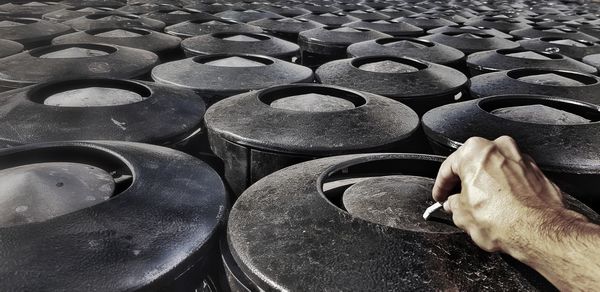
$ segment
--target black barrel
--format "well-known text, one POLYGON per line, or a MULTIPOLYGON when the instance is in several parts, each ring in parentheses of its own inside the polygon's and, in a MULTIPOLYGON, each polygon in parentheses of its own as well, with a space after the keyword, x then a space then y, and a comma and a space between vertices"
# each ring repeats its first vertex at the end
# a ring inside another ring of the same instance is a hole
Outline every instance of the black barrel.
POLYGON ((299 54, 300 47, 297 44, 274 37, 265 34, 230 32, 221 32, 188 38, 182 41, 181 46, 187 56, 219 54, 255 54, 269 56, 290 61, 299 54))
POLYGON ((239 194, 250 185, 265 176, 286 166, 319 157, 348 153, 357 153, 379 151, 407 151, 416 150, 416 136, 419 123, 417 114, 405 105, 390 99, 376 95, 333 86, 305 84, 272 87, 264 90, 246 93, 225 99, 213 105, 206 113, 205 120, 209 133, 209 141, 213 152, 225 162, 225 177, 235 194, 239 194))
POLYGON ((568 56, 577 60, 580 60, 587 55, 600 53, 600 44, 597 42, 590 42, 583 40, 570 39, 566 38, 548 37, 541 38, 521 40, 517 42, 524 48, 533 50, 553 52, 568 56))
POLYGON ((4 200, 1 204, 0 229, 0 251, 5 262, 0 266, 0 274, 9 276, 0 281, 0 291, 38 291, 42 290, 65 291, 131 291, 136 290, 193 291, 212 282, 210 274, 218 263, 212 260, 218 251, 217 232, 224 223, 227 212, 227 197, 224 185, 218 174, 205 163, 191 156, 170 149, 146 144, 108 141, 104 142, 68 142, 39 144, 0 150, 0 186, 4 200))
POLYGON ((26 49, 30 49, 41 46, 48 45, 53 38, 72 31, 72 29, 68 26, 63 24, 53 23, 43 20, 31 18, 16 18, 8 16, 4 16, 0 15, 0 39, 10 40, 18 42, 25 46, 26 49))
POLYGON ((165 32, 169 34, 177 36, 181 38, 185 38, 209 34, 216 33, 236 32, 239 33, 261 33, 264 31, 259 27, 224 19, 218 19, 216 20, 208 20, 188 21, 166 27, 165 32))
MULTIPOLYGON (((230 278, 234 287, 245 278, 250 291, 266 290, 271 291, 377 291, 381 290, 402 291, 475 291, 484 289, 529 291, 554 289, 551 284, 533 270, 500 253, 488 253, 477 247, 466 234, 452 224, 450 216, 442 212, 433 213, 434 220, 423 221, 422 211, 432 204, 431 191, 435 177, 444 158, 436 156, 405 154, 369 154, 331 157, 298 164, 272 174, 253 185, 238 199, 230 214, 227 231, 227 244, 231 257, 228 262, 228 270, 238 274, 230 278)), ((585 214, 594 222, 600 222, 600 216, 569 196, 569 207, 585 214)))
POLYGON ((100 12, 80 17, 63 22, 65 24, 70 26, 77 31, 82 31, 90 29, 115 28, 134 28, 138 27, 142 28, 146 28, 159 31, 165 27, 165 23, 160 21, 137 15, 118 12, 100 12))

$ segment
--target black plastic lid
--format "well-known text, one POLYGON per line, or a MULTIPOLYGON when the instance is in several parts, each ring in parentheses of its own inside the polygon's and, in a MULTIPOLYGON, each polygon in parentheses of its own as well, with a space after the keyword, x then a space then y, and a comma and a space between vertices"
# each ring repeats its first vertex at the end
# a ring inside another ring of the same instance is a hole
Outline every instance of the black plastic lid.
POLYGON ((299 35, 298 43, 302 49, 311 53, 324 54, 344 54, 348 46, 355 43, 386 37, 391 37, 390 35, 375 31, 361 28, 343 27, 338 28, 334 27, 321 27, 302 32, 299 35))
MULTIPOLYGON (((431 204, 431 185, 443 160, 443 157, 414 154, 367 154, 331 157, 307 162, 283 169, 259 181, 241 195, 232 209, 227 228, 228 246, 240 269, 259 290, 277 290, 281 288, 306 291, 325 290, 377 291, 382 290, 407 291, 452 290, 471 291, 486 290, 552 290, 552 286, 533 270, 497 253, 488 253, 477 247, 466 234, 453 226, 448 216, 442 212, 434 213, 434 220, 423 221, 422 211, 431 204), (384 216, 386 224, 377 221, 373 216, 384 216), (376 195, 382 199, 371 198, 376 195)), ((600 222, 599 216, 579 202, 569 197, 569 205, 590 217, 593 222, 600 222)))
MULTIPOLYGON (((227 198, 225 187, 218 174, 205 163, 191 156, 166 148, 136 143, 98 141, 94 142, 68 142, 41 144, 0 150, 0 172, 5 180, 8 172, 14 179, 7 185, 17 192, 13 198, 24 202, 12 210, 2 210, 3 217, 12 213, 18 218, 44 214, 38 211, 51 196, 60 200, 50 200, 53 205, 43 206, 43 212, 50 208, 64 214, 53 218, 36 217, 37 223, 14 225, 8 228, 0 228, 1 246, 4 262, 0 267, 0 274, 14 274, 0 282, 0 290, 7 291, 25 290, 30 291, 49 290, 90 291, 168 290, 175 279, 196 265, 206 265, 207 257, 215 252, 211 247, 217 243, 217 230, 225 221, 227 198), (99 189, 91 190, 96 185, 99 189)), ((10 195, 11 191, 2 186, 4 196, 10 195)), ((2 203, 1 208, 10 208, 2 203)))
POLYGON ((267 89, 237 95, 223 100, 215 104, 206 111, 205 120, 209 132, 231 142, 261 150, 313 156, 332 155, 365 151, 375 151, 388 148, 411 139, 419 125, 418 116, 408 107, 396 101, 381 96, 334 86, 310 84, 297 84, 272 87, 267 89))
POLYGON ((229 32, 222 32, 193 37, 183 40, 181 46, 188 56, 199 55, 224 54, 257 54, 275 57, 285 59, 289 59, 298 54, 300 47, 294 43, 264 34, 229 32))
POLYGON ((378 10, 378 12, 382 13, 389 16, 389 17, 393 19, 403 17, 419 14, 417 12, 397 7, 388 7, 383 9, 378 10))
POLYGON ((426 31, 439 27, 453 25, 457 25, 457 23, 439 17, 422 14, 418 14, 416 15, 408 16, 395 19, 395 20, 404 22, 421 28, 426 31))
POLYGON ((492 28, 479 27, 464 25, 452 25, 450 26, 446 26, 437 28, 427 31, 428 34, 445 33, 443 32, 452 33, 483 33, 487 34, 506 39, 511 39, 514 37, 512 36, 492 28))
POLYGON ((375 40, 371 40, 350 45, 347 49, 348 55, 352 57, 371 56, 387 55, 392 56, 401 57, 405 56, 424 60, 426 61, 449 66, 462 62, 465 58, 465 54, 458 50, 448 46, 430 41, 420 38, 398 37, 392 38, 382 38, 375 40))
POLYGON ((395 20, 363 20, 344 24, 343 26, 351 27, 356 28, 363 28, 377 31, 388 34, 394 36, 419 36, 424 34, 423 29, 410 24, 395 20))
POLYGON ((511 49, 518 48, 519 44, 515 42, 485 33, 471 33, 449 32, 439 33, 422 37, 425 39, 447 45, 457 49, 468 55, 469 54, 482 51, 498 49, 511 49))
POLYGON ((202 3, 203 2, 198 3, 194 3, 184 6, 184 8, 191 10, 199 11, 207 13, 214 14, 232 9, 232 4, 226 3, 222 3, 218 2, 210 3, 208 3, 213 1, 208 1, 210 2, 202 3))
POLYGON ((197 20, 199 21, 218 20, 219 18, 208 13, 189 10, 183 9, 161 9, 149 13, 144 15, 149 18, 161 21, 168 26, 187 21, 197 20))
POLYGON ((72 33, 55 38, 52 42, 53 45, 65 44, 88 43, 104 43, 140 49, 153 52, 160 55, 160 54, 178 49, 181 40, 177 37, 147 29, 139 28, 124 28, 108 29, 95 29, 72 33))
POLYGON ((409 106, 418 113, 422 114, 433 107, 459 100, 467 93, 468 78, 459 71, 445 66, 405 57, 381 56, 371 56, 331 61, 323 65, 316 70, 316 77, 319 82, 368 92, 389 97, 404 103, 409 106))
POLYGON ((600 44, 597 42, 591 42, 580 40, 566 38, 548 37, 541 38, 521 40, 517 42, 524 48, 527 49, 552 52, 561 54, 579 60, 588 55, 600 53, 600 44))
POLYGON ((476 18, 465 22, 465 25, 480 27, 486 27, 495 29, 505 33, 508 33, 514 30, 526 29, 531 27, 529 24, 521 19, 515 18, 488 17, 476 17, 476 18))
POLYGON ((126 28, 141 27, 159 31, 165 28, 165 23, 158 20, 151 19, 143 16, 138 16, 133 14, 129 14, 117 12, 100 12, 102 13, 97 13, 72 19, 63 23, 70 26, 77 31, 82 31, 90 29, 113 28, 126 28))
POLYGON ((515 139, 523 151, 531 156, 544 170, 581 174, 600 174, 600 152, 598 148, 600 144, 600 107, 570 99, 544 96, 515 94, 509 95, 495 96, 443 106, 432 110, 424 115, 422 121, 425 132, 429 139, 448 148, 456 149, 470 137, 477 136, 493 139, 503 135, 509 135, 515 139))
POLYGON ((189 21, 166 27, 165 32, 169 34, 184 38, 215 33, 227 32, 248 33, 263 33, 263 30, 259 27, 254 26, 225 19, 219 19, 217 20, 213 20, 189 21))
POLYGON ((575 39, 579 40, 583 40, 591 42, 596 42, 600 40, 596 38, 591 36, 577 31, 577 30, 565 27, 532 27, 528 28, 511 31, 510 34, 516 37, 525 39, 530 38, 554 37, 575 39))
POLYGON ((473 97, 482 97, 505 94, 534 94, 564 97, 600 105, 600 95, 598 95, 600 88, 600 79, 596 76, 588 74, 570 71, 546 69, 522 68, 484 74, 471 78, 470 90, 473 97))
POLYGON ((109 11, 111 8, 99 7, 74 7, 72 8, 68 8, 54 11, 46 13, 47 14, 42 15, 42 19, 54 22, 62 22, 84 16, 89 15, 96 13, 109 11))
POLYGON ((519 48, 517 49, 504 49, 480 52, 469 55, 467 59, 467 65, 470 69, 471 75, 475 75, 492 72, 520 68, 541 68, 576 71, 590 74, 594 74, 599 71, 595 68, 563 55, 550 52, 528 50, 519 48))
POLYGON ((326 26, 334 27, 338 27, 344 24, 360 20, 361 19, 346 14, 341 12, 315 12, 299 16, 296 18, 308 19, 325 25, 326 26))
POLYGON ((27 144, 41 142, 73 140, 114 140, 169 145, 184 139, 200 127, 205 108, 204 101, 193 92, 148 82, 110 79, 83 79, 47 83, 3 93, 0 102, 0 112, 2 112, 2 122, 13 126, 0 128, 0 141, 6 141, 10 144, 27 144))
POLYGON ((143 50, 106 44, 64 44, 37 48, 4 58, 0 65, 0 86, 15 88, 58 79, 74 79, 87 77, 130 78, 142 76, 151 70, 158 62, 158 56, 151 52, 143 50))
POLYGON ((344 9, 343 12, 350 16, 352 16, 364 21, 367 21, 386 20, 391 18, 389 16, 384 14, 365 7, 355 7, 357 8, 349 9, 344 9))
POLYGON ((308 10, 303 8, 285 5, 275 4, 270 4, 266 5, 263 5, 262 8, 265 12, 266 11, 272 12, 285 17, 294 17, 306 14, 311 12, 308 10))
POLYGON ((30 3, 21 4, 15 3, 8 3, 0 5, 0 14, 7 14, 13 17, 38 18, 40 18, 43 14, 58 10, 64 9, 70 6, 60 3, 53 3, 37 2, 32 0, 30 3))
POLYGON ((130 4, 116 9, 116 11, 122 12, 124 13, 140 15, 145 14, 163 9, 177 9, 177 6, 172 5, 168 4, 162 4, 142 3, 138 3, 136 4, 130 4))
POLYGON ((297 39, 298 34, 303 31, 325 26, 320 23, 306 19, 300 18, 290 18, 282 17, 280 18, 267 18, 250 22, 248 24, 260 27, 267 32, 276 35, 280 35, 287 36, 285 35, 293 36, 297 39))
POLYGON ((152 71, 152 78, 159 83, 174 85, 180 87, 193 89, 197 92, 218 99, 252 90, 256 90, 276 85, 303 82, 311 82, 313 78, 312 70, 296 64, 265 56, 241 54, 214 54, 216 55, 200 56, 162 64, 155 67, 152 71))
POLYGON ((66 25, 57 23, 53 23, 43 20, 31 18, 16 18, 0 15, 0 39, 12 40, 23 44, 26 48, 30 48, 49 43, 52 38, 69 32, 73 29, 66 25))
POLYGON ((281 17, 280 15, 270 12, 261 10, 249 9, 236 9, 232 8, 232 9, 214 14, 216 16, 222 18, 244 23, 261 19, 266 18, 281 17))
POLYGON ((590 65, 595 67, 596 68, 600 68, 600 54, 593 54, 591 55, 586 56, 583 58, 583 62, 590 65))
POLYGON ((118 8, 123 6, 127 4, 127 1, 123 0, 62 0, 61 3, 64 4, 72 6, 89 7, 101 7, 118 8))
POLYGON ((19 52, 23 51, 24 47, 22 44, 13 41, 0 39, 0 58, 2 58, 19 53, 19 52))

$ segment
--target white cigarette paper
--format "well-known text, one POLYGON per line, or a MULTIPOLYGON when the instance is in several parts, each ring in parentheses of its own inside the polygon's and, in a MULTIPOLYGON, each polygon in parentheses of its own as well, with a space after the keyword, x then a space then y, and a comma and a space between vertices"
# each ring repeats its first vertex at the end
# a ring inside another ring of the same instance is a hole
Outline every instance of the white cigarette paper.
POLYGON ((423 218, 427 221, 430 216, 430 215, 439 209, 443 207, 443 204, 439 202, 437 202, 431 206, 427 208, 423 214, 423 218))

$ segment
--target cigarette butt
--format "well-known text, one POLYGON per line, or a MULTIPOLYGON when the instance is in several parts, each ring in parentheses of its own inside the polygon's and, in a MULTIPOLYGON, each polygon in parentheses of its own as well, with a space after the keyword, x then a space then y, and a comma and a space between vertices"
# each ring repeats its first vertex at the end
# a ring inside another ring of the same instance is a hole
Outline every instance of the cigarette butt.
POLYGON ((436 203, 426 209, 423 215, 423 218, 427 221, 430 216, 430 215, 439 209, 443 207, 443 203, 437 202, 436 203))

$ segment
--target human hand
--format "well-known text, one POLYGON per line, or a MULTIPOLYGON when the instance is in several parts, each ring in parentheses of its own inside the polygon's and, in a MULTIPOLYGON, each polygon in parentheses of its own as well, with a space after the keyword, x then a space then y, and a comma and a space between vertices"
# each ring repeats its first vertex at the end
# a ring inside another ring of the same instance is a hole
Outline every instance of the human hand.
POLYGON ((447 158, 440 168, 433 190, 433 198, 439 202, 444 202, 444 209, 452 214, 455 225, 467 232, 478 246, 488 251, 503 251, 507 253, 528 242, 520 239, 527 237, 527 232, 531 232, 533 227, 537 231, 552 218, 565 211, 562 194, 559 188, 546 177, 530 157, 521 153, 515 141, 506 135, 492 141, 475 137, 469 139, 456 151, 447 158), (460 194, 452 194, 452 190, 456 188, 459 183, 461 187, 460 194))

